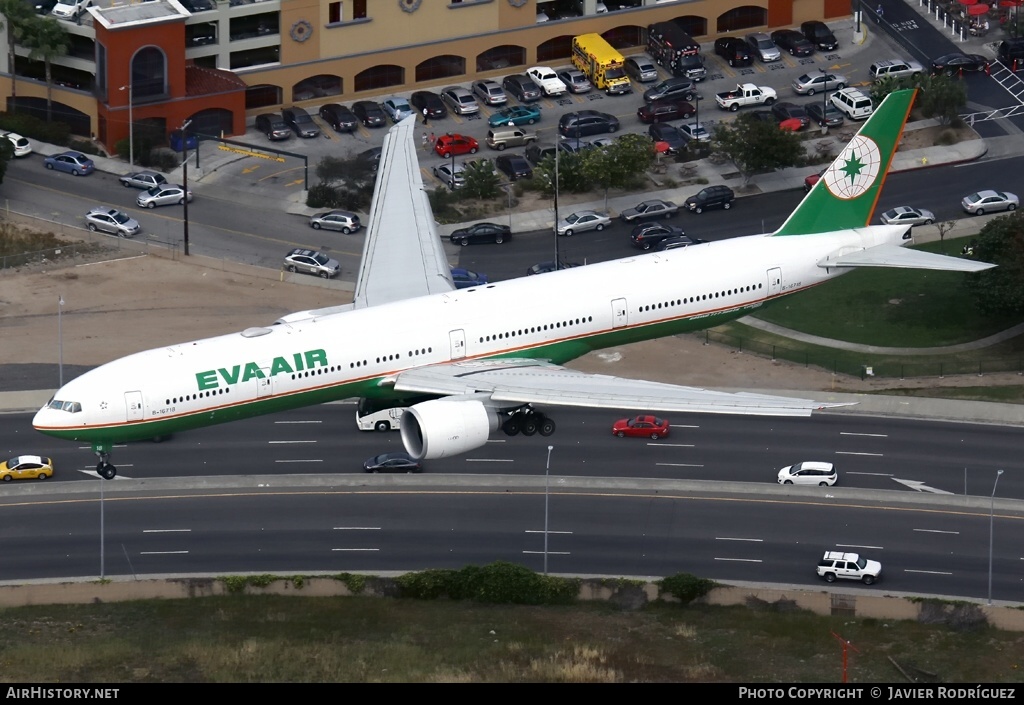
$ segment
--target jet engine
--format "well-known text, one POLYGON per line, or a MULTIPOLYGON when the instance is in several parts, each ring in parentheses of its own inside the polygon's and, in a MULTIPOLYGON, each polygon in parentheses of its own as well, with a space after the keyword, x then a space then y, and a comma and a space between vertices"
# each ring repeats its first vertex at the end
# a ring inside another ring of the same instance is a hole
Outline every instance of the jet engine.
POLYGON ((482 446, 486 443, 491 432, 498 428, 499 420, 497 413, 480 401, 472 400, 457 401, 446 399, 436 399, 416 404, 403 411, 400 425, 402 441, 408 453, 418 459, 434 459, 454 456, 482 446))

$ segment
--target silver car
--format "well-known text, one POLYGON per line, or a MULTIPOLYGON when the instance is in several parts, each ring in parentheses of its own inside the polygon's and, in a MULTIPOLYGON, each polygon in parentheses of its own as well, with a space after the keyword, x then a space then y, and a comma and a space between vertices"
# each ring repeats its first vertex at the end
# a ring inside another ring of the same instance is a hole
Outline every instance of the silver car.
POLYGON ((558 235, 571 236, 576 233, 592 230, 600 231, 610 224, 611 220, 608 215, 592 210, 583 210, 572 214, 561 220, 557 224, 555 229, 558 235))
POLYGON ((962 206, 965 211, 974 215, 982 215, 987 212, 1012 211, 1020 204, 1017 195, 1007 192, 1000 192, 992 190, 982 190, 964 197, 962 201, 962 206))
POLYGON ((322 229, 339 231, 345 234, 349 234, 357 231, 361 228, 361 223, 358 215, 344 210, 332 210, 332 211, 316 214, 311 217, 309 223, 312 228, 317 230, 322 229))
POLYGON ((847 78, 842 75, 823 72, 819 72, 816 74, 804 74, 793 81, 792 86, 794 91, 798 94, 812 96, 818 92, 825 91, 838 90, 844 88, 849 83, 847 78))
POLYGON ((141 207, 152 208, 165 205, 184 204, 186 199, 190 202, 193 200, 193 195, 190 190, 186 192, 183 186, 175 184, 164 184, 147 190, 137 196, 137 205, 141 207))
POLYGON ((85 217, 87 228, 91 231, 104 233, 120 237, 132 237, 140 231, 140 226, 138 222, 121 211, 107 207, 95 207, 88 212, 85 217))
POLYGON ((652 82, 658 80, 659 76, 657 68, 653 62, 644 57, 628 57, 625 62, 625 71, 635 80, 642 83, 652 82))
POLYGON ((679 130, 683 137, 688 142, 693 141, 706 143, 711 141, 711 135, 702 123, 685 123, 679 126, 679 130))
POLYGON ((340 264, 337 260, 330 258, 321 252, 307 249, 297 248, 290 251, 285 257, 284 266, 287 271, 314 274, 326 279, 337 275, 340 271, 340 264))
POLYGON ((768 34, 761 32, 746 34, 745 39, 753 54, 759 58, 762 63, 767 63, 781 60, 782 56, 781 51, 773 41, 768 34))
POLYGON ((588 92, 592 89, 592 85, 588 78, 580 71, 576 69, 568 69, 557 73, 558 78, 565 84, 569 92, 579 94, 588 92))
POLYGON ((882 213, 879 219, 882 224, 896 224, 913 226, 930 224, 935 221, 935 215, 930 211, 922 209, 904 206, 900 206, 886 211, 882 213))
POLYGON ((441 98, 455 114, 464 115, 478 113, 480 109, 478 104, 472 93, 466 89, 459 86, 452 86, 446 88, 441 91, 441 98))
POLYGON ((167 183, 166 177, 156 172, 150 171, 144 171, 126 175, 119 178, 120 183, 125 187, 131 187, 148 190, 156 186, 160 186, 167 183))
POLYGON ((485 105, 504 105, 507 101, 507 97, 501 85, 494 81, 485 79, 477 81, 472 84, 472 91, 485 105))
POLYGON ((434 176, 440 180, 451 190, 455 190, 465 185, 465 167, 461 164, 454 164, 454 170, 450 163, 439 165, 432 168, 434 176))

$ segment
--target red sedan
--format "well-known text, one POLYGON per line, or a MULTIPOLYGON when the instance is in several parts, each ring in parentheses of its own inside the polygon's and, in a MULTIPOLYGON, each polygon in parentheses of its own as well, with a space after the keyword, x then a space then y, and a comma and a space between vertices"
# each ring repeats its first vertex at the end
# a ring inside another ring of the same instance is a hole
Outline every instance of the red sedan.
POLYGON ((612 434, 621 437, 629 436, 646 437, 655 440, 669 435, 669 421, 650 415, 640 415, 630 419, 622 419, 615 422, 612 429, 612 434))
POLYGON ((479 146, 477 140, 471 137, 464 136, 460 134, 446 134, 438 137, 435 144, 435 150, 437 154, 443 158, 450 158, 452 155, 473 154, 477 153, 479 146))

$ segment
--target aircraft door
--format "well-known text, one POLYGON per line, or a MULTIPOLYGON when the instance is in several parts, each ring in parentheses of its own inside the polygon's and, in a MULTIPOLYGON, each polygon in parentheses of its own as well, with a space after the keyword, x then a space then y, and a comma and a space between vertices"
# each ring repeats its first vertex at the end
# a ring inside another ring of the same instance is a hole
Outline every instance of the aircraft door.
POLYGON ((626 299, 622 298, 618 298, 611 302, 613 319, 613 328, 618 328, 626 326, 628 323, 628 309, 626 299))
POLYGON ((450 331, 450 342, 451 352, 450 359, 455 360, 464 358, 466 354, 466 346, 464 329, 450 331))
POLYGON ((781 268, 774 268, 767 271, 768 283, 768 296, 775 296, 781 293, 782 279, 781 268))
POLYGON ((272 396, 272 379, 269 368, 262 368, 260 372, 264 373, 262 378, 258 377, 255 379, 256 383, 256 399, 272 396))
POLYGON ((142 394, 140 391, 132 391, 130 392, 125 392, 126 414, 126 420, 130 422, 144 419, 144 408, 142 394))

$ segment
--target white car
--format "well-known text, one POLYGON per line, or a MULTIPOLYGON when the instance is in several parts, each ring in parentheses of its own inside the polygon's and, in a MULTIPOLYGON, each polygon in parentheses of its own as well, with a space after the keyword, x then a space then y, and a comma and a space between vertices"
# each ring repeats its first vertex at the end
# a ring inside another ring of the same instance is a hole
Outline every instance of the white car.
POLYGON ((702 123, 685 123, 680 125, 679 129, 683 137, 686 141, 711 142, 711 135, 703 125, 702 123))
POLYGON ((778 473, 777 479, 778 483, 788 485, 792 484, 826 486, 833 486, 837 480, 837 471, 831 462, 812 462, 799 463, 782 468, 778 473))
POLYGON ((574 213, 559 221, 555 228, 558 235, 571 236, 575 233, 592 230, 600 231, 610 224, 611 220, 608 215, 591 210, 585 210, 574 213))
POLYGON ((564 95, 567 91, 567 87, 557 76, 554 70, 548 67, 540 66, 528 68, 526 74, 539 86, 546 96, 553 96, 564 95))
POLYGON ((836 551, 826 551, 817 566, 817 574, 828 582, 831 583, 838 579, 859 580, 868 586, 880 579, 881 565, 878 561, 866 559, 856 553, 847 553, 836 551))
POLYGON ((33 151, 28 139, 17 133, 4 131, 0 131, 0 136, 7 138, 11 143, 13 147, 13 152, 15 157, 23 157, 29 155, 33 151))
POLYGON ((92 0, 61 0, 52 9, 51 14, 56 17, 63 19, 68 19, 72 20, 78 18, 81 14, 85 12, 85 9, 92 5, 92 0))
POLYGON ((904 206, 900 206, 883 212, 879 219, 882 224, 897 224, 914 226, 932 224, 935 220, 935 215, 930 211, 923 209, 915 208, 904 206))

